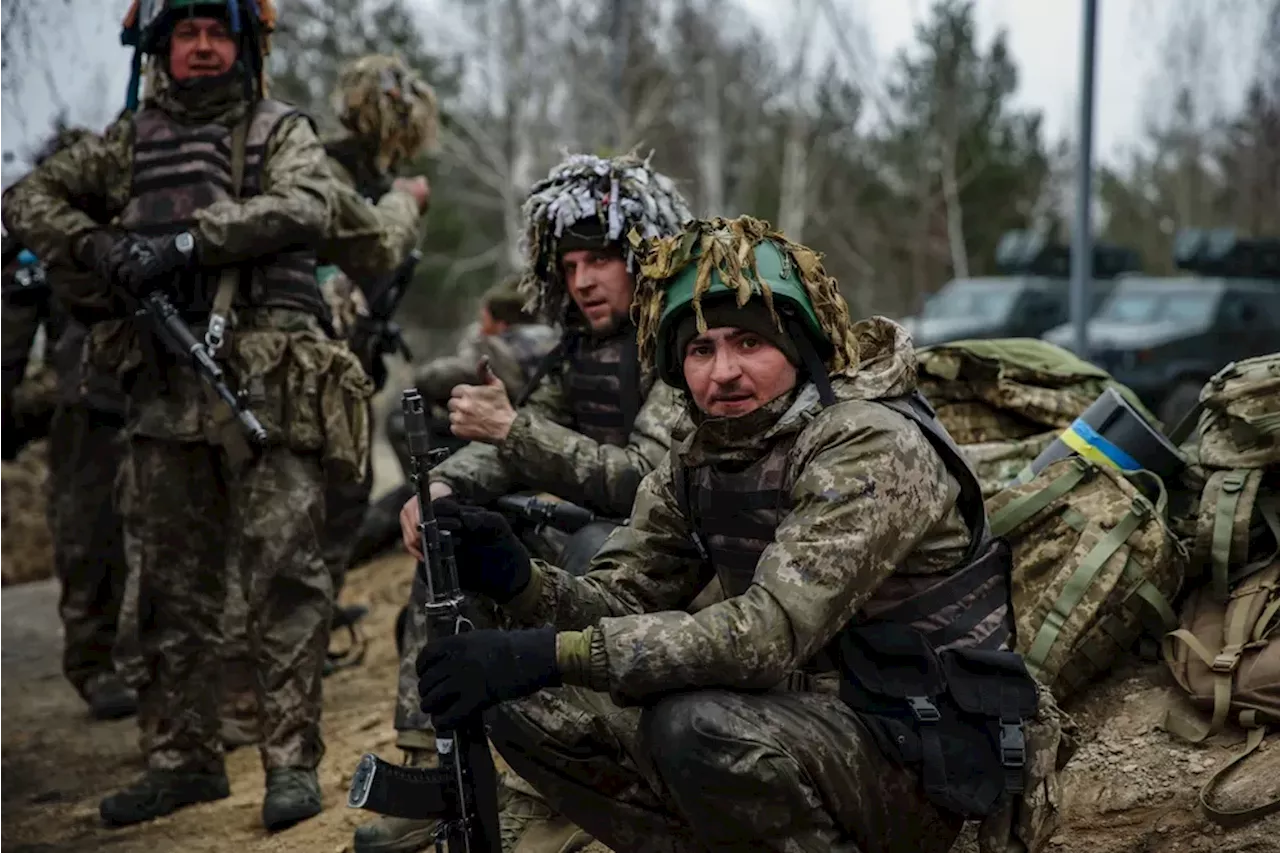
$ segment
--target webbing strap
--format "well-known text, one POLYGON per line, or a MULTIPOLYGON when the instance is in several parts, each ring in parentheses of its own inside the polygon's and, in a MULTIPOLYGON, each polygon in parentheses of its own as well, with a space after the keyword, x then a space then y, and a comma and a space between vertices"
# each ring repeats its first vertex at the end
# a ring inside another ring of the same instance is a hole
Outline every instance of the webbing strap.
POLYGON ((1211 586, 1214 598, 1221 603, 1226 603, 1229 593, 1229 569, 1235 517, 1241 497, 1248 480, 1248 471, 1237 470, 1228 472, 1222 481, 1214 510, 1214 519, 1211 540, 1211 586))
POLYGON ((1280 495, 1272 494, 1260 495, 1256 499, 1255 510, 1271 532, 1276 547, 1268 554, 1252 561, 1230 573, 1228 579, 1229 586, 1233 588, 1245 579, 1271 565, 1280 555, 1280 495))
POLYGON ((1135 500, 1131 508, 1120 522, 1081 560, 1047 614, 1026 656, 1026 662, 1034 673, 1043 672, 1045 663, 1067 620, 1096 578, 1101 569, 1139 527, 1147 515, 1146 507, 1135 500))
POLYGON ((1236 810, 1228 810, 1219 808, 1210 802, 1210 797, 1229 771, 1258 749, 1267 734, 1266 727, 1259 727, 1248 728, 1244 750, 1232 757, 1208 779, 1199 794, 1200 805, 1208 818, 1225 827, 1235 827, 1264 816, 1280 811, 1280 797, 1254 807, 1236 810))
POLYGON ((1005 536, 1055 501, 1075 488, 1087 475, 1089 470, 1086 463, 1081 461, 1041 489, 1015 499, 992 515, 990 521, 992 536, 1005 536))
POLYGON ((1214 670, 1214 663, 1217 657, 1188 629, 1179 629, 1166 634, 1163 643, 1165 659, 1171 661, 1176 659, 1176 642, 1181 642, 1212 671, 1214 682, 1213 713, 1208 723, 1176 713, 1172 708, 1167 712, 1162 725, 1166 730, 1190 742, 1198 743, 1222 730, 1226 723, 1229 711, 1233 673, 1214 670))

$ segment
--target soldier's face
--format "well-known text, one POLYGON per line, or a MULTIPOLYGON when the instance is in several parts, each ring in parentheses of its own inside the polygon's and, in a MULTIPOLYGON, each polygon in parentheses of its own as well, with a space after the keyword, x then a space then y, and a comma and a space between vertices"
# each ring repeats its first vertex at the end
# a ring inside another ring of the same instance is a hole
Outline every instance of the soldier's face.
POLYGON ((491 336, 500 334, 508 329, 508 324, 504 322, 496 320, 487 307, 482 305, 480 309, 480 323, 481 333, 487 336, 491 336))
POLYGON ((607 333, 623 321, 629 313, 634 289, 634 279, 627 269, 625 261, 619 254, 605 250, 584 249, 565 252, 561 259, 562 272, 569 294, 595 333, 607 333))
POLYGON ((178 82, 200 77, 216 76, 229 72, 237 58, 238 46, 224 21, 214 18, 193 17, 180 19, 175 25, 170 39, 169 58, 170 76, 178 82))
POLYGON ((710 417, 738 417, 748 414, 793 389, 797 381, 797 371, 783 352, 756 333, 734 328, 713 328, 691 340, 684 351, 683 372, 689 392, 698 408, 710 417))

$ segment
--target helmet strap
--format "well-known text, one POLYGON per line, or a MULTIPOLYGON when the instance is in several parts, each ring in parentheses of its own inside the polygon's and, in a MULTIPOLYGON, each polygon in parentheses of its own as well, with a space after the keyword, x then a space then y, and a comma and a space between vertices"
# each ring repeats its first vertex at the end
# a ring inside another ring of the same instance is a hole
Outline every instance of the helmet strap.
POLYGON ((818 392, 821 403, 825 406, 833 406, 836 402, 834 391, 825 364, 819 356, 808 334, 800 323, 789 315, 786 320, 787 332, 794 342, 802 363, 818 392))

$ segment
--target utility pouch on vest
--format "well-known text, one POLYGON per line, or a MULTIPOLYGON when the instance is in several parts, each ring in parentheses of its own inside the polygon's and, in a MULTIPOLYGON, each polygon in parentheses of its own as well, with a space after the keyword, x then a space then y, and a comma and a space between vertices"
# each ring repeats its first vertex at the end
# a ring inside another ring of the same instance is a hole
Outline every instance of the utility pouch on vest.
POLYGON ((1026 748, 1023 722, 1037 713, 1038 692, 1020 657, 1014 652, 949 649, 937 654, 922 633, 905 625, 879 622, 847 627, 839 637, 837 661, 842 673, 840 697, 856 712, 873 733, 885 753, 901 763, 919 769, 926 797, 935 805, 966 818, 986 817, 1001 807, 1008 796, 1022 791, 1026 748))

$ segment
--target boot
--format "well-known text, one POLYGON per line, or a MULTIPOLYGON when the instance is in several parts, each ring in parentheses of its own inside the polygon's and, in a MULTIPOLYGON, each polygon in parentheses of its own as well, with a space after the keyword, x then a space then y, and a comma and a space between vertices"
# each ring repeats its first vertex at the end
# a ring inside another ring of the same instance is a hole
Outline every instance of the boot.
MULTIPOLYGON (((381 816, 357 828, 354 834, 354 853, 416 853, 429 847, 433 844, 439 821, 435 819, 415 820, 385 816, 381 816)), ((411 748, 405 750, 405 767, 428 767, 434 763, 435 755, 434 750, 411 748)))
POLYGON ((571 853, 582 850, 591 843, 592 837, 562 816, 558 815, 543 801, 518 791, 511 791, 499 817, 502 853, 571 853))
POLYGON ((84 683, 83 694, 89 706, 92 717, 97 720, 108 720, 121 719, 134 715, 137 711, 137 694, 124 684, 114 672, 102 672, 91 677, 84 683))
POLYGON ((267 772, 265 796, 262 811, 263 824, 270 831, 285 829, 320 813, 322 806, 321 794, 317 774, 314 769, 288 767, 271 769, 267 772))
POLYGON ((100 817, 109 826, 124 826, 150 820, 173 812, 186 806, 229 797, 229 783, 225 772, 211 773, 163 770, 149 770, 140 780, 128 788, 106 797, 100 803, 100 817))

